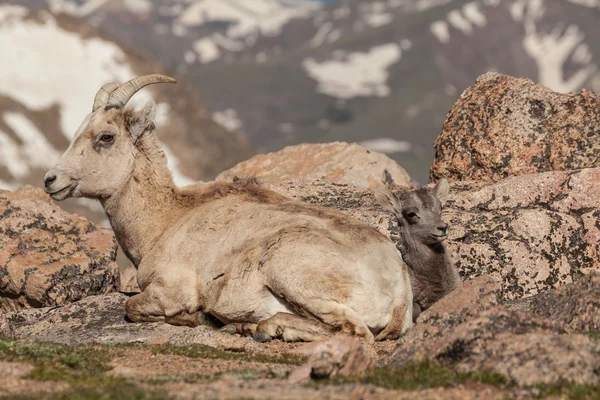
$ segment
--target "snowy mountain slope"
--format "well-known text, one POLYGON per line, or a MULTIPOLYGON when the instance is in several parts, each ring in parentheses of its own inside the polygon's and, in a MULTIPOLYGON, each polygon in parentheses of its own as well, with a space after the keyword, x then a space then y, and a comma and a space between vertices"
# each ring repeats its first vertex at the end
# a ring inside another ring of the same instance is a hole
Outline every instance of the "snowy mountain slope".
MULTIPOLYGON (((558 91, 574 91, 583 87, 600 92, 599 43, 600 0, 341 0, 325 6, 311 1, 255 0, 174 0, 133 2, 126 0, 48 0, 55 7, 77 4, 81 15, 111 34, 145 52, 162 64, 178 70, 185 80, 202 95, 221 122, 241 131, 259 151, 271 151, 292 143, 336 140, 357 141, 389 154, 402 164, 419 181, 426 181, 433 153, 432 143, 440 131, 445 115, 464 88, 473 83, 477 76, 490 70, 531 78, 558 91)), ((32 4, 43 0, 26 0, 32 4)))
MULTIPOLYGON (((63 16, 58 17, 44 10, 32 11, 20 6, 0 4, 0 49, 3 55, 0 70, 4 82, 0 86, 0 188, 14 189, 26 183, 39 186, 46 171, 57 161, 85 116, 90 112, 94 96, 99 87, 110 81, 122 82, 142 74, 164 72, 162 68, 142 57, 134 51, 102 35, 79 20, 63 16)), ((213 121, 210 114, 195 92, 181 82, 176 85, 158 85, 142 90, 132 100, 134 105, 153 99, 157 104, 157 127, 177 183, 183 185, 202 179, 210 179, 222 170, 251 155, 252 151, 245 141, 213 121)))

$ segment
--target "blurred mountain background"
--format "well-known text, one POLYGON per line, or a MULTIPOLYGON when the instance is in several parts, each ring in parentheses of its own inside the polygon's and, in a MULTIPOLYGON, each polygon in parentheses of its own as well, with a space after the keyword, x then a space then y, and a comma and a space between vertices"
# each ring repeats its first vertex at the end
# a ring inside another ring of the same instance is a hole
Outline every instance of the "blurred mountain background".
POLYGON ((417 184, 427 183, 433 155, 433 142, 440 132, 446 113, 464 89, 489 70, 532 79, 562 93, 585 88, 600 92, 600 72, 597 65, 600 52, 600 0, 138 0, 23 0, 0 2, 0 173, 0 188, 14 188, 24 183, 40 184, 42 176, 64 150, 70 138, 91 107, 94 94, 101 85, 112 80, 122 82, 137 75, 159 72, 177 76, 179 85, 155 85, 135 95, 140 102, 151 96, 159 103, 159 134, 166 147, 169 161, 179 183, 212 179, 221 171, 254 154, 275 151, 293 143, 342 141, 353 142, 389 155, 408 171, 417 184))

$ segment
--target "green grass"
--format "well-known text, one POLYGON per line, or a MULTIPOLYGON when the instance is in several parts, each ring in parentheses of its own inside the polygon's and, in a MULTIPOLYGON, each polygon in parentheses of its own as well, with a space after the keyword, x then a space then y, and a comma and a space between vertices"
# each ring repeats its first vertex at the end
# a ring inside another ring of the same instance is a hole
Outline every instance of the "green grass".
POLYGON ((509 390, 519 390, 526 389, 531 391, 535 389, 540 392, 538 398, 545 398, 549 396, 563 396, 570 400, 600 400, 600 385, 579 385, 568 383, 553 385, 539 385, 520 389, 504 376, 495 372, 483 371, 475 373, 457 373, 452 365, 442 366, 430 361, 412 364, 399 367, 391 367, 377 368, 363 378, 337 378, 315 382, 316 386, 322 383, 338 384, 351 383, 369 384, 393 390, 420 390, 439 387, 451 387, 472 381, 491 385, 509 390))
POLYGON ((132 384, 110 385, 92 388, 88 387, 79 387, 55 393, 47 393, 27 395, 17 395, 2 397, 2 400, 36 400, 40 399, 57 400, 110 400, 114 399, 125 400, 163 400, 171 398, 165 392, 161 391, 148 391, 137 387, 132 384))
POLYGON ((118 346, 71 346, 60 344, 43 342, 21 341, 0 337, 0 360, 29 363, 35 367, 25 378, 41 381, 64 381, 71 385, 70 389, 55 393, 40 393, 28 395, 14 395, 1 398, 9 400, 44 399, 59 400, 64 399, 72 400, 119 399, 145 400, 168 399, 167 395, 159 391, 147 391, 127 382, 124 378, 104 374, 112 368, 108 364, 111 357, 118 354, 118 346))
POLYGON ((35 380, 46 381, 65 381, 71 384, 95 385, 109 383, 119 378, 108 377, 103 373, 111 369, 108 363, 111 351, 101 348, 90 346, 71 346, 53 343, 24 341, 17 341, 0 337, 0 360, 28 362, 35 366, 27 377, 35 380))
POLYGON ((591 338, 596 340, 600 340, 600 331, 588 331, 584 333, 586 334, 591 338))
POLYGON ((600 400, 600 385, 580 385, 568 383, 553 385, 541 385, 528 388, 529 389, 535 389, 539 390, 539 398, 544 398, 550 396, 563 396, 570 400, 600 400))
POLYGON ((263 363, 272 363, 281 364, 300 365, 307 361, 306 357, 290 354, 284 354, 272 356, 261 354, 222 350, 213 348, 209 346, 198 344, 193 344, 189 345, 176 346, 172 345, 161 345, 153 346, 152 349, 155 353, 162 354, 185 356, 191 358, 215 359, 234 360, 263 363))
POLYGON ((352 382, 353 383, 373 384, 373 385, 395 390, 418 390, 439 387, 449 387, 458 385, 470 381, 485 383, 498 386, 506 384, 507 380, 503 375, 491 372, 465 373, 457 373, 452 367, 440 366, 432 362, 426 361, 424 362, 411 364, 399 367, 391 367, 377 368, 362 378, 335 378, 329 381, 335 384, 352 382))

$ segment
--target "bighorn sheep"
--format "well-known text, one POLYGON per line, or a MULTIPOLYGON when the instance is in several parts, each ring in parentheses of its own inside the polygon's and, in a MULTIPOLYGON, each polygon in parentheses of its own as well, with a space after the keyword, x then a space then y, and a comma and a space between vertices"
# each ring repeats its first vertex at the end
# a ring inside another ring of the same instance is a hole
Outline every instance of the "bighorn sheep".
POLYGON ((138 281, 142 292, 126 300, 126 315, 132 321, 164 321, 171 324, 195 326, 201 323, 201 314, 206 313, 221 322, 225 331, 251 332, 259 342, 276 337, 288 341, 321 340, 335 333, 352 334, 369 341, 397 338, 412 325, 412 294, 407 267, 392 241, 375 229, 338 211, 293 200, 249 181, 200 183, 181 188, 175 186, 154 128, 155 105, 150 101, 141 112, 123 108, 138 90, 149 84, 164 82, 175 83, 174 79, 159 74, 136 78, 122 85, 111 83, 102 87, 96 95, 92 111, 85 119, 57 164, 45 175, 45 191, 58 201, 71 197, 95 198, 101 202, 123 250, 138 269, 138 281))
POLYGON ((418 315, 461 284, 461 280, 457 271, 452 262, 451 256, 443 242, 446 238, 448 225, 441 220, 441 208, 446 199, 449 192, 449 185, 446 179, 442 179, 433 188, 421 187, 413 191, 402 190, 399 195, 394 194, 389 187, 384 186, 375 191, 376 198, 383 207, 393 212, 400 228, 400 243, 399 248, 404 260, 408 264, 413 292, 413 321, 417 319, 418 315))

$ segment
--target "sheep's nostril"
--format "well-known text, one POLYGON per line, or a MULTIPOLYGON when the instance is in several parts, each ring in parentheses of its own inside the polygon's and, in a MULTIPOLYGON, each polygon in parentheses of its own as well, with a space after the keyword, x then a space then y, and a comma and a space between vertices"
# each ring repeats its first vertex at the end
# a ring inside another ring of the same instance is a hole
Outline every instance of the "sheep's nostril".
POLYGON ((50 175, 46 177, 44 181, 45 187, 47 187, 51 185, 56 179, 56 175, 50 175))
POLYGON ((448 226, 447 224, 443 224, 438 227, 439 230, 445 234, 447 233, 448 226))

